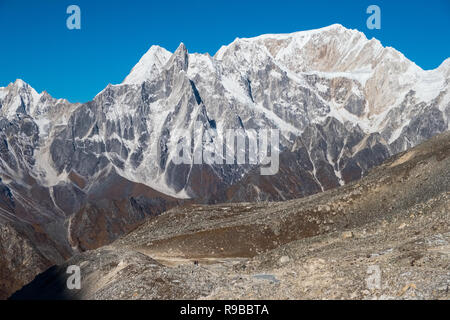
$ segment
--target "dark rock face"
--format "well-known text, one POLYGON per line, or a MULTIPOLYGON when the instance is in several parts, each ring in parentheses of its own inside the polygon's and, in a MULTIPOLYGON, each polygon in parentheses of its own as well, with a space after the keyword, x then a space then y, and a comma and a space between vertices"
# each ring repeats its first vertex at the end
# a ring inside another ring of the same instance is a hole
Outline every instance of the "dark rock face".
MULTIPOLYGON (((24 285, 33 280, 36 274, 43 271, 56 261, 50 261, 42 255, 36 245, 32 243, 28 236, 22 232, 19 232, 14 226, 9 223, 1 223, 0 228, 0 299, 6 299, 13 292, 19 289, 24 285)), ((34 230, 26 230, 30 233, 34 230)), ((59 262, 63 262, 62 258, 59 262)))
POLYGON ((278 173, 272 176, 260 176, 257 169, 250 172, 243 180, 232 186, 225 193, 228 197, 218 198, 221 202, 228 200, 232 202, 241 201, 274 201, 286 200, 305 196, 331 189, 358 179, 367 174, 371 168, 380 164, 391 155, 390 148, 378 134, 365 135, 358 127, 351 128, 350 130, 334 118, 328 118, 323 125, 316 124, 306 128, 302 135, 298 138, 292 151, 284 151, 280 156, 280 169, 278 173))
MULTIPOLYGON (((176 205, 181 204, 179 200, 156 191, 146 186, 129 181, 106 167, 110 162, 107 158, 98 154, 106 151, 105 143, 88 140, 82 143, 78 138, 88 132, 89 116, 82 112, 83 117, 74 121, 79 124, 69 130, 58 128, 51 143, 40 138, 39 128, 30 116, 20 115, 10 120, 2 117, 0 136, 1 141, 0 224, 2 231, 0 238, 0 299, 6 298, 13 292, 33 279, 35 275, 41 272, 53 264, 60 263, 79 250, 93 249, 108 243, 139 225, 146 217, 158 214, 176 205), (35 162, 42 148, 47 148, 55 171, 63 174, 67 173, 66 178, 53 185, 47 183, 48 172, 42 172, 42 167, 35 162)), ((107 143, 112 152, 122 152, 111 138, 107 143)))
POLYGON ((161 213, 177 205, 180 205, 188 201, 178 200, 166 195, 160 193, 144 185, 134 183, 125 179, 115 172, 111 172, 99 182, 91 187, 89 195, 81 208, 71 216, 69 230, 69 234, 71 245, 83 251, 97 248, 110 243, 123 234, 135 228, 147 218, 161 213))

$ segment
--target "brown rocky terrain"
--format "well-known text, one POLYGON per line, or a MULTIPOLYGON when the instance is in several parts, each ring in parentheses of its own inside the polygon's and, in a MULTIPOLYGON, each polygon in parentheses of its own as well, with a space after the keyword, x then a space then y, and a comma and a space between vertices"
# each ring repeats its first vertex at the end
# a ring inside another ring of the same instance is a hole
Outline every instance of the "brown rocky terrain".
POLYGON ((146 223, 106 247, 76 255, 62 265, 50 269, 14 295, 13 298, 130 299, 168 299, 177 298, 210 299, 214 298, 265 299, 450 299, 450 132, 446 132, 408 151, 396 155, 374 169, 363 179, 335 189, 301 199, 271 203, 246 203, 213 205, 195 205, 175 208, 159 216, 148 219, 146 223), (67 265, 81 266, 82 290, 68 290, 65 285, 67 265), (379 286, 369 286, 367 282, 373 269, 379 270, 379 286))
POLYGON ((10 294, 18 289, 25 284, 33 280, 36 275, 37 270, 43 271, 52 265, 36 248, 33 244, 10 224, 2 224, 0 228, 0 298, 6 299, 10 294), (15 272, 20 269, 22 272, 15 272))
POLYGON ((146 217, 157 215, 184 202, 156 191, 144 185, 132 182, 112 172, 107 172, 100 183, 81 188, 73 187, 74 193, 67 192, 63 187, 50 190, 36 185, 33 181, 28 185, 17 185, 24 190, 20 198, 14 198, 9 188, 0 184, 0 299, 5 299, 30 281, 37 275, 53 265, 62 263, 76 253, 81 251, 95 249, 112 242, 121 235, 132 230, 142 223, 146 217), (51 209, 53 201, 57 204, 56 213, 51 209), (76 201, 77 195, 82 200, 76 201))

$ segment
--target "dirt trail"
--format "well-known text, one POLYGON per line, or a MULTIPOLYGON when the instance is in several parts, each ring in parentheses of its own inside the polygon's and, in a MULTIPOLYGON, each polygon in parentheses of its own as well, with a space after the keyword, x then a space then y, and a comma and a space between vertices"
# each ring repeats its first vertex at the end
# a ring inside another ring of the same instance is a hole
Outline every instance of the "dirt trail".
POLYGON ((219 257, 215 256, 207 257, 186 257, 185 255, 169 254, 165 252, 154 251, 144 248, 134 250, 149 257, 155 260, 165 266, 170 267, 174 267, 182 265, 195 265, 196 261, 197 264, 203 266, 208 265, 206 266, 217 264, 236 264, 241 263, 248 260, 248 258, 238 257, 219 257))

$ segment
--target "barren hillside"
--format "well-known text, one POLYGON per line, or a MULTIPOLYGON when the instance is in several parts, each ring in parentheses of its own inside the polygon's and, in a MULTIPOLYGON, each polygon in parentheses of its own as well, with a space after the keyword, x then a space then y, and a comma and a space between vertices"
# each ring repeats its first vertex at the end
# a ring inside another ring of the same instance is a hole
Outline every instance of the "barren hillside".
POLYGON ((426 298, 450 299, 450 132, 446 132, 406 152, 398 154, 374 169, 363 179, 339 188, 301 199, 274 203, 248 203, 208 206, 198 205, 176 208, 149 220, 135 230, 106 247, 76 255, 63 265, 50 269, 12 297, 18 299, 26 297, 49 297, 83 299, 146 299, 179 298, 208 299, 212 298, 263 299, 365 299, 382 298, 421 299, 426 298), (82 273, 82 288, 78 291, 66 290, 65 283, 67 265, 80 265, 82 273), (366 282, 373 267, 380 271, 380 287, 368 286, 366 282))

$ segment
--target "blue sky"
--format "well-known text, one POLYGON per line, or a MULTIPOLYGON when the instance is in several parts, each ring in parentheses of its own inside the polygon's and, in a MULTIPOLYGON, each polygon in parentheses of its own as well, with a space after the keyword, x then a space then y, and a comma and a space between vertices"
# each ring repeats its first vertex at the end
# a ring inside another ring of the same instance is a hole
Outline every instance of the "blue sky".
POLYGON ((363 31, 368 38, 376 37, 386 46, 392 46, 424 69, 433 69, 450 56, 450 0, 409 1, 405 0, 342 0, 338 1, 312 0, 277 0, 273 1, 257 0, 218 0, 160 1, 128 0, 124 1, 82 0, 42 0, 38 1, 0 0, 0 86, 4 86, 20 77, 40 92, 45 90, 55 97, 68 99, 73 102, 88 102, 109 83, 120 83, 143 54, 155 43, 173 52, 180 42, 184 42, 190 52, 208 52, 212 55, 224 44, 230 43, 237 37, 249 37, 267 33, 284 33, 317 28, 336 23, 363 31), (66 26, 66 9, 71 3, 81 7, 81 30, 68 30, 66 26), (366 7, 376 3, 381 9, 381 30, 368 30, 366 26, 366 7))

